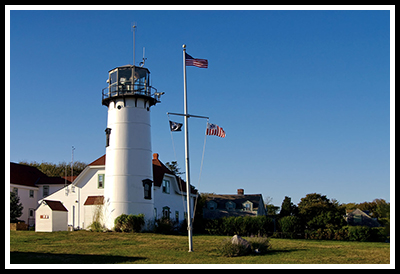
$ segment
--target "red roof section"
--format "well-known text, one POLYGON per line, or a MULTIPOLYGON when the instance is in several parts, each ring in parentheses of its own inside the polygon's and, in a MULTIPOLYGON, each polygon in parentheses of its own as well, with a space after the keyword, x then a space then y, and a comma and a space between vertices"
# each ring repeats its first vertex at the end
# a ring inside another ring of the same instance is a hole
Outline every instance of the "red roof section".
MULTIPOLYGON (((35 187, 39 184, 42 185, 61 184, 65 184, 65 179, 60 177, 50 177, 43 173, 35 167, 30 166, 21 164, 14 163, 10 162, 10 183, 13 184, 35 187)), ((67 184, 71 183, 68 179, 67 184)))
MULTIPOLYGON (((158 158, 159 158, 159 154, 158 153, 154 153, 152 162, 153 166, 153 177, 154 185, 160 187, 161 187, 162 181, 165 173, 175 176, 177 182, 181 192, 185 192, 186 194, 186 183, 183 179, 178 176, 174 175, 173 172, 168 169, 158 158)), ((192 187, 191 192, 192 194, 196 194, 197 190, 193 188, 192 187)))
POLYGON ((54 211, 64 211, 68 212, 68 211, 60 201, 46 200, 42 200, 54 211))
POLYGON ((36 168, 35 167, 19 164, 14 163, 10 163, 10 184, 24 185, 33 187, 37 186, 34 184, 40 180, 40 179, 44 180, 47 176, 36 168))
POLYGON ((84 204, 85 205, 103 205, 104 203, 104 196, 102 195, 98 195, 100 196, 88 196, 84 204))
POLYGON ((105 165, 105 161, 106 155, 104 155, 100 157, 88 165, 90 166, 105 165))

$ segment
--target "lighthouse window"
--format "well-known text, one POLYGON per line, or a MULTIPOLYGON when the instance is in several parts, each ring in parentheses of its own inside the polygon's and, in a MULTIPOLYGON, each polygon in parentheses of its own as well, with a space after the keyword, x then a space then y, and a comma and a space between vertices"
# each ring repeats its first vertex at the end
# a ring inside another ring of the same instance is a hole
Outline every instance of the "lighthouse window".
POLYGON ((144 179, 146 180, 142 180, 144 189, 144 199, 151 199, 151 192, 152 184, 152 180, 148 179, 144 179))
POLYGON ((170 182, 167 180, 163 180, 162 185, 162 191, 163 193, 170 194, 170 182))
POLYGON ((110 92, 116 92, 117 90, 117 70, 114 70, 110 75, 110 84, 109 82, 110 88, 110 92))
POLYGON ((120 84, 124 85, 126 84, 130 84, 132 73, 132 72, 131 68, 127 69, 120 69, 119 72, 119 78, 120 84))
POLYGON ((106 131, 106 147, 108 147, 110 142, 110 138, 111 128, 106 128, 105 133, 106 131))

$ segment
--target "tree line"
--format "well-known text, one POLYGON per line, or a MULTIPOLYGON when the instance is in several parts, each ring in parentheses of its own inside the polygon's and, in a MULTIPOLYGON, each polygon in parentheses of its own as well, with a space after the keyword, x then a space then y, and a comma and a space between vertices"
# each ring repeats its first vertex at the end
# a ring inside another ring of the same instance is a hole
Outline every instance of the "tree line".
POLYGON ((42 172, 48 176, 51 177, 76 176, 77 176, 85 169, 88 164, 83 162, 78 161, 74 161, 73 166, 73 173, 72 175, 71 164, 64 161, 57 164, 46 162, 44 162, 40 163, 35 161, 31 162, 20 161, 19 164, 31 166, 35 167, 42 172))
POLYGON ((302 198, 297 205, 292 202, 290 197, 286 195, 280 207, 270 204, 271 199, 267 199, 266 204, 268 215, 255 217, 226 217, 218 219, 204 219, 202 215, 202 209, 205 204, 207 193, 200 194, 199 203, 197 207, 194 224, 196 233, 207 233, 221 235, 231 235, 240 233, 242 235, 259 233, 281 238, 300 238, 313 239, 336 240, 375 241, 385 241, 389 233, 390 219, 390 204, 383 199, 376 199, 371 202, 340 204, 336 199, 330 199, 325 195, 314 193, 308 194, 302 198), (348 226, 344 217, 347 211, 353 210, 357 208, 363 211, 369 211, 369 216, 376 218, 382 227, 373 228, 362 226, 348 226))

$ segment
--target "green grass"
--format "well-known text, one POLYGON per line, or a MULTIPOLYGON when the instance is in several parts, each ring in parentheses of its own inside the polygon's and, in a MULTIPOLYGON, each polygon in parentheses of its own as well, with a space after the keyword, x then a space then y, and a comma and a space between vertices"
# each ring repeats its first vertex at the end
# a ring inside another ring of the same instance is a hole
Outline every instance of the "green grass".
POLYGON ((90 232, 86 231, 39 233, 28 231, 10 231, 10 264, 17 264, 105 264, 124 263, 155 264, 390 264, 390 245, 386 243, 372 243, 329 241, 278 239, 271 239, 271 249, 266 255, 254 255, 239 257, 223 257, 217 249, 227 236, 194 235, 193 240, 193 246, 194 252, 188 253, 188 241, 186 236, 179 236, 142 233, 90 232))

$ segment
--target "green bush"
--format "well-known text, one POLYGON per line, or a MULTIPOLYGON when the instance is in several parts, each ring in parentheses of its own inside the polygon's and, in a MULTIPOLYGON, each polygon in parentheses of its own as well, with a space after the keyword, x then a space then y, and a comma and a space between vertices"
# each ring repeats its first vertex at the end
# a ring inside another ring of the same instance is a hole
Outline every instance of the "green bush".
MULTIPOLYGON (((163 218, 155 220, 154 232, 157 233, 173 235, 175 234, 179 234, 180 230, 181 227, 179 222, 172 221, 171 219, 167 218, 163 218)), ((186 222, 183 223, 185 224, 187 228, 187 226, 186 222)))
POLYGON ((122 214, 115 219, 114 224, 114 230, 118 232, 139 232, 143 229, 142 228, 145 223, 143 214, 136 215, 132 215, 122 214))
POLYGON ((358 241, 365 242, 370 241, 368 242, 385 241, 386 239, 385 227, 380 227, 372 228, 365 226, 350 226, 348 227, 349 233, 349 240, 352 241, 358 241))
POLYGON ((252 251, 259 254, 265 254, 271 246, 269 239, 270 238, 264 237, 251 237, 249 240, 249 241, 251 248, 252 251))
POLYGON ((205 231, 213 235, 251 235, 266 235, 268 231, 273 231, 273 220, 264 216, 260 216, 254 217, 246 216, 244 217, 225 217, 218 219, 211 219, 205 220, 205 231))
POLYGON ((249 254, 251 251, 251 249, 243 245, 237 244, 233 244, 231 241, 231 239, 225 239, 220 246, 219 251, 222 256, 228 257, 232 257, 243 256, 249 254))

